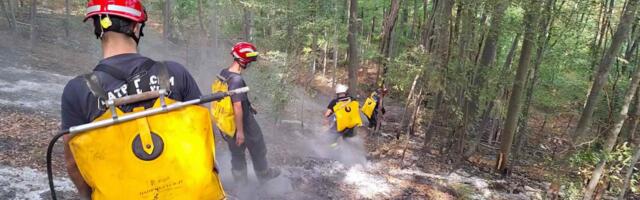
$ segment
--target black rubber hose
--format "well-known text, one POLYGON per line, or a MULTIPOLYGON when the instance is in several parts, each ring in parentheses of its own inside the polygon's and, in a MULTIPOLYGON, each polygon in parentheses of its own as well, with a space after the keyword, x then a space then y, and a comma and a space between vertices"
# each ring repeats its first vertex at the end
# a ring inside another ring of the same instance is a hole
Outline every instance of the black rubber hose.
POLYGON ((53 178, 52 165, 51 166, 52 158, 52 152, 56 142, 60 139, 59 138, 69 133, 69 131, 67 130, 63 130, 55 134, 48 146, 47 151, 46 157, 47 169, 48 181, 50 189, 52 200, 57 200, 54 184, 53 178))

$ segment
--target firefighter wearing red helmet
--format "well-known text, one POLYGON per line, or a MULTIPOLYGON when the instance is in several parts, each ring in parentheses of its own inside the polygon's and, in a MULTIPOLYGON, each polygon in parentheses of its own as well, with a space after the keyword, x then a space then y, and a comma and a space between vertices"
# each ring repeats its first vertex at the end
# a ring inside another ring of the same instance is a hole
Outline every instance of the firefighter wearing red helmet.
MULTIPOLYGON (((196 82, 187 70, 181 64, 174 62, 157 62, 138 53, 137 47, 142 33, 142 29, 147 19, 147 15, 143 6, 139 0, 89 0, 87 4, 85 21, 92 19, 96 37, 100 39, 103 59, 99 61, 92 73, 74 78, 68 82, 64 89, 61 100, 61 128, 64 129, 91 122, 107 111, 103 105, 106 100, 113 99, 166 87, 170 91, 169 98, 179 101, 186 101, 199 98, 201 94, 196 82)), ((81 199, 90 199, 93 189, 87 183, 78 170, 78 166, 69 148, 69 137, 65 137, 65 160, 70 178, 77 188, 81 199)), ((152 107, 154 99, 143 102, 118 107, 125 112, 130 112, 136 107, 152 107)))
MULTIPOLYGON (((232 166, 232 173, 236 184, 240 186, 246 184, 248 180, 247 173, 247 164, 245 158, 245 150, 248 149, 252 160, 255 173, 259 181, 263 183, 280 175, 280 170, 276 168, 270 168, 267 162, 266 155, 267 151, 263 136, 261 129, 254 116, 257 113, 251 105, 247 94, 237 94, 231 96, 236 131, 234 137, 227 140, 228 145, 232 156, 231 162, 232 166)), ((234 60, 230 67, 223 69, 218 76, 226 80, 229 90, 245 87, 247 86, 241 74, 247 68, 249 64, 257 60, 258 54, 256 47, 252 44, 247 42, 239 42, 232 47, 231 54, 234 60)))

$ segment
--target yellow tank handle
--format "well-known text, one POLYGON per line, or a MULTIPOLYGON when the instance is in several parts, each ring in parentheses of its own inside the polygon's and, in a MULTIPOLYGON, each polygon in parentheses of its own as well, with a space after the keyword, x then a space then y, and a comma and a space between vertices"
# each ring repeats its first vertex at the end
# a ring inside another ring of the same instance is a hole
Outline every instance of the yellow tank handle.
MULTIPOLYGON (((142 118, 135 119, 138 125, 138 131, 141 141, 142 148, 148 155, 152 154, 152 153, 154 149, 154 145, 152 140, 151 131, 150 131, 148 122, 146 117, 142 117, 142 118)), ((132 111, 137 112, 144 110, 144 107, 137 107, 132 111)))

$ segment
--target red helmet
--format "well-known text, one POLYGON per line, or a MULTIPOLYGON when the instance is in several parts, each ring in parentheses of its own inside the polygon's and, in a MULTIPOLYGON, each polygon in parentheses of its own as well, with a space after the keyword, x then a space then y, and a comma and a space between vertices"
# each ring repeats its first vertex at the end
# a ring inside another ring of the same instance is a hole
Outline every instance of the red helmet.
POLYGON ((145 22, 147 19, 147 15, 143 5, 141 4, 140 0, 89 0, 87 4, 87 8, 86 12, 85 21, 93 16, 107 14, 121 17, 126 18, 139 23, 145 22))
POLYGON ((231 52, 232 55, 237 62, 243 66, 247 65, 247 64, 257 60, 258 54, 256 47, 252 44, 248 42, 240 42, 236 44, 235 44, 231 52))

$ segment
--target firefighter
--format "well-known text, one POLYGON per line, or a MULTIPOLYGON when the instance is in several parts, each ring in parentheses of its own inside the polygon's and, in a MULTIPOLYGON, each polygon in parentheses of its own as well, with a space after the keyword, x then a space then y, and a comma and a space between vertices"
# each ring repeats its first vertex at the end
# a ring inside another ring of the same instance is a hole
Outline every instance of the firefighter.
MULTIPOLYGON (((261 129, 254 115, 258 112, 251 106, 247 93, 233 95, 230 98, 230 105, 220 105, 224 100, 216 106, 229 106, 233 113, 230 120, 216 119, 218 128, 230 138, 226 140, 231 153, 232 174, 237 184, 242 185, 248 183, 247 166, 245 155, 245 151, 247 148, 253 163, 253 168, 258 179, 262 184, 274 178, 278 177, 281 173, 279 169, 269 167, 266 156, 267 150, 261 129), (223 128, 222 121, 228 124, 223 127, 231 127, 231 129, 223 128)), ((257 60, 258 54, 256 46, 248 42, 239 42, 232 47, 231 54, 234 60, 229 67, 222 70, 218 76, 227 88, 227 90, 231 90, 247 86, 242 75, 243 72, 248 69, 251 63, 257 60)))
POLYGON ((355 127, 363 125, 358 101, 354 98, 348 95, 348 86, 342 84, 338 84, 335 89, 336 97, 329 104, 326 111, 324 113, 324 125, 331 125, 330 132, 333 137, 331 146, 336 148, 339 137, 348 138, 355 136, 355 127))
MULTIPOLYGON (((199 98, 201 94, 195 80, 181 64, 174 62, 164 62, 162 67, 152 60, 138 53, 137 47, 143 34, 143 29, 148 16, 140 0, 88 0, 85 21, 89 20, 93 23, 95 36, 101 42, 102 58, 92 73, 98 81, 97 87, 103 92, 98 96, 89 85, 86 79, 80 76, 69 81, 65 87, 61 99, 61 128, 66 130, 70 127, 91 122, 109 110, 104 108, 104 102, 109 99, 114 99, 147 91, 156 90, 160 87, 159 78, 164 74, 168 76, 170 93, 167 98, 179 101, 185 101, 199 98)), ((64 152, 67 170, 70 178, 78 190, 81 199, 90 199, 95 190, 91 188, 80 172, 74 156, 71 152, 69 144, 70 136, 65 137, 65 148, 64 152)), ((125 112, 131 112, 134 108, 143 106, 147 108, 153 106, 154 100, 151 100, 118 107, 125 112)))

